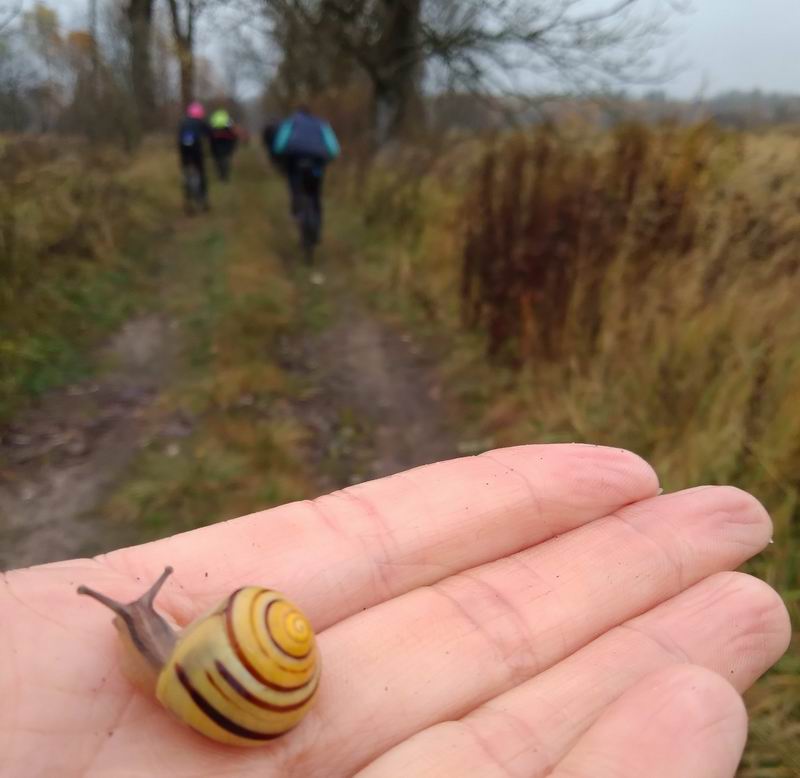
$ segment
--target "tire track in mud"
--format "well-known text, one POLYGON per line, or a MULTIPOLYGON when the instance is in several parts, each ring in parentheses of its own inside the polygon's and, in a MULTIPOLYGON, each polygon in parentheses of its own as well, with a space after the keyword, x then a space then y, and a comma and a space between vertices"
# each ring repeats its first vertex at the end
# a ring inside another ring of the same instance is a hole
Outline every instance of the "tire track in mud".
POLYGON ((80 518, 101 501, 125 471, 137 453, 148 427, 143 421, 166 380, 175 350, 176 335, 168 322, 161 315, 151 314, 129 320, 100 352, 99 361, 109 365, 101 376, 50 393, 5 429, 0 440, 0 569, 19 567, 95 553, 133 540, 126 531, 104 524, 100 533, 97 526, 80 518))
POLYGON ((321 492, 388 475, 413 467, 457 456, 457 444, 447 424, 433 365, 407 333, 397 331, 368 311, 350 290, 345 270, 325 281, 324 289, 308 289, 305 295, 324 296, 328 309, 326 326, 319 331, 308 331, 285 342, 284 363, 288 370, 303 377, 307 387, 295 404, 296 412, 313 437, 307 447, 307 457, 321 492))
MULTIPOLYGON (((154 411, 159 397, 169 389, 182 340, 181 327, 162 313, 133 318, 112 338, 100 355, 107 369, 95 379, 53 392, 0 433, 0 570, 89 555, 141 541, 134 526, 99 520, 98 509, 126 476, 142 447, 155 438, 176 438, 191 433, 192 420, 166 419, 154 411)), ((358 299, 347 265, 346 249, 339 247, 341 263, 321 284, 322 274, 296 268, 296 257, 288 258, 289 270, 298 285, 298 303, 310 310, 324 308, 322 319, 314 324, 306 315, 283 339, 280 360, 291 381, 300 387, 291 402, 292 413, 308 433, 302 466, 317 494, 458 455, 457 444, 447 425, 434 366, 410 336, 383 322, 358 299)), ((291 225, 278 221, 275 232, 284 234, 271 249, 286 255, 291 225)), ((275 192, 272 186, 265 198, 277 209, 275 192)))

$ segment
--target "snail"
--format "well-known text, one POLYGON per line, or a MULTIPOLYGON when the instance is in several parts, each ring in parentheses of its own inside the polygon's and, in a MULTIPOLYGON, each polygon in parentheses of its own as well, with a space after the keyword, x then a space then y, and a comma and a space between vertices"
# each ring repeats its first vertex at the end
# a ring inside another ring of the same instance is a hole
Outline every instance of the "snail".
POLYGON ((281 594, 273 590, 252 586, 237 589, 218 605, 179 631, 153 609, 154 599, 173 569, 168 566, 155 583, 138 599, 125 605, 83 585, 77 592, 95 598, 117 614, 113 621, 123 642, 123 671, 134 684, 154 692, 160 703, 190 727, 217 742, 241 746, 258 746, 294 728, 312 706, 320 679, 320 662, 312 627, 301 611, 281 594))

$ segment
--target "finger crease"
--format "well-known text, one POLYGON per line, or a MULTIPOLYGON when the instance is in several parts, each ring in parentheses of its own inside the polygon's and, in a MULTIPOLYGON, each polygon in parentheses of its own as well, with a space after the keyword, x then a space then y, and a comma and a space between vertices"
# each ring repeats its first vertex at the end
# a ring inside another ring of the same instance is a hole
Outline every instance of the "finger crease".
POLYGON ((368 517, 373 523, 377 525, 379 530, 388 536, 393 534, 393 528, 387 520, 371 501, 359 494, 354 486, 341 490, 341 494, 354 503, 360 508, 364 515, 368 517))
POLYGON ((627 622, 617 626, 616 629, 630 631, 638 635, 646 638, 650 642, 654 644, 671 658, 680 663, 692 663, 692 660, 688 653, 676 642, 663 635, 648 631, 644 629, 632 622, 627 622))
MULTIPOLYGON (((478 456, 487 459, 504 468, 507 472, 512 473, 522 482, 526 489, 531 500, 535 506, 536 518, 538 524, 544 521, 545 513, 542 508, 538 492, 528 477, 522 472, 512 467, 498 458, 490 452, 484 452, 478 456)), ((551 537, 557 534, 556 530, 548 526, 548 532, 551 537)))
POLYGON ((350 539, 350 535, 341 528, 339 524, 327 510, 323 509, 319 501, 317 499, 313 500, 306 500, 305 503, 317 516, 322 523, 335 534, 348 540, 350 539))
POLYGON ((526 679, 539 672, 539 661, 533 649, 534 640, 525 622, 512 602, 495 587, 483 580, 467 573, 461 573, 447 580, 451 581, 459 579, 466 580, 488 592, 494 602, 501 606, 502 614, 508 616, 515 628, 516 638, 509 641, 501 639, 498 633, 476 618, 471 609, 465 606, 458 597, 448 592, 445 586, 434 584, 430 588, 442 595, 455 606, 465 619, 475 627, 478 632, 482 634, 494 653, 502 658, 504 667, 508 672, 510 681, 515 684, 521 679, 526 679), (511 662, 512 657, 519 654, 521 648, 523 652, 522 661, 511 662))
POLYGON ((615 512, 608 515, 606 518, 612 520, 616 520, 633 533, 640 537, 645 539, 649 544, 657 549, 662 557, 667 561, 674 571, 677 577, 677 589, 674 594, 683 591, 687 586, 685 578, 685 566, 682 558, 680 554, 674 554, 634 522, 615 512))
POLYGON ((339 493, 353 503, 374 529, 370 532, 347 533, 341 529, 341 534, 350 542, 355 541, 359 543, 363 554, 370 566, 375 585, 382 597, 388 598, 394 596, 393 574, 394 564, 393 560, 399 555, 391 551, 390 539, 391 535, 390 526, 373 504, 350 489, 345 489, 339 493))
POLYGON ((506 777, 510 778, 514 778, 513 774, 507 765, 493 749, 490 743, 481 734, 478 727, 466 720, 459 722, 464 726, 473 739, 476 744, 490 760, 490 762, 497 766, 506 777))
MULTIPOLYGON (((513 714, 509 711, 494 707, 486 706, 483 710, 484 714, 488 713, 504 720, 510 724, 510 728, 516 731, 521 746, 513 756, 514 758, 523 753, 532 751, 537 754, 537 759, 540 763, 539 769, 546 771, 551 771, 554 761, 545 743, 541 737, 524 718, 513 714)), ((536 704, 549 709, 553 717, 561 717, 561 713, 545 700, 537 697, 536 704)))

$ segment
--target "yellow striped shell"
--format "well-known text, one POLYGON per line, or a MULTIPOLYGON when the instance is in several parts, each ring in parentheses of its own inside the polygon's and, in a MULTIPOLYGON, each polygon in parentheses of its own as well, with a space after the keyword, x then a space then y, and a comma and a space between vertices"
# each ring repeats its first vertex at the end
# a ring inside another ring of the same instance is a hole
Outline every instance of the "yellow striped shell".
POLYGON ((118 614, 114 621, 128 649, 133 649, 135 662, 127 667, 127 674, 140 683, 142 679, 141 668, 151 675, 157 699, 181 720, 197 731, 221 743, 244 746, 261 745, 294 727, 313 705, 320 678, 320 661, 313 632, 308 620, 297 607, 278 592, 254 586, 238 589, 215 608, 177 634, 152 607, 153 598, 172 569, 168 568, 151 589, 133 603, 121 604, 85 587, 78 589, 112 608, 118 614))
POLYGON ((320 668, 313 633, 308 621, 296 607, 277 592, 248 586, 235 592, 211 614, 189 626, 181 637, 158 678, 155 694, 160 702, 193 728, 218 741, 240 745, 257 745, 294 727, 312 705, 319 679, 320 668))

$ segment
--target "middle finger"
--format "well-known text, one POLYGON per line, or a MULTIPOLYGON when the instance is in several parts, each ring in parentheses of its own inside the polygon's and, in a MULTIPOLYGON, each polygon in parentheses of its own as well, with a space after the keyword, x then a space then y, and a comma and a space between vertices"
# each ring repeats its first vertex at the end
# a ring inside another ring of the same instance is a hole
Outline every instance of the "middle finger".
POLYGON ((558 662, 610 628, 657 605, 712 573, 735 568, 764 547, 770 538, 771 524, 762 506, 746 493, 726 487, 712 487, 661 496, 632 506, 531 549, 402 596, 339 623, 320 636, 328 681, 322 688, 317 706, 284 756, 299 774, 348 775, 393 745, 437 721, 457 717, 558 662), (348 699, 359 700, 358 705, 346 705, 348 699))

